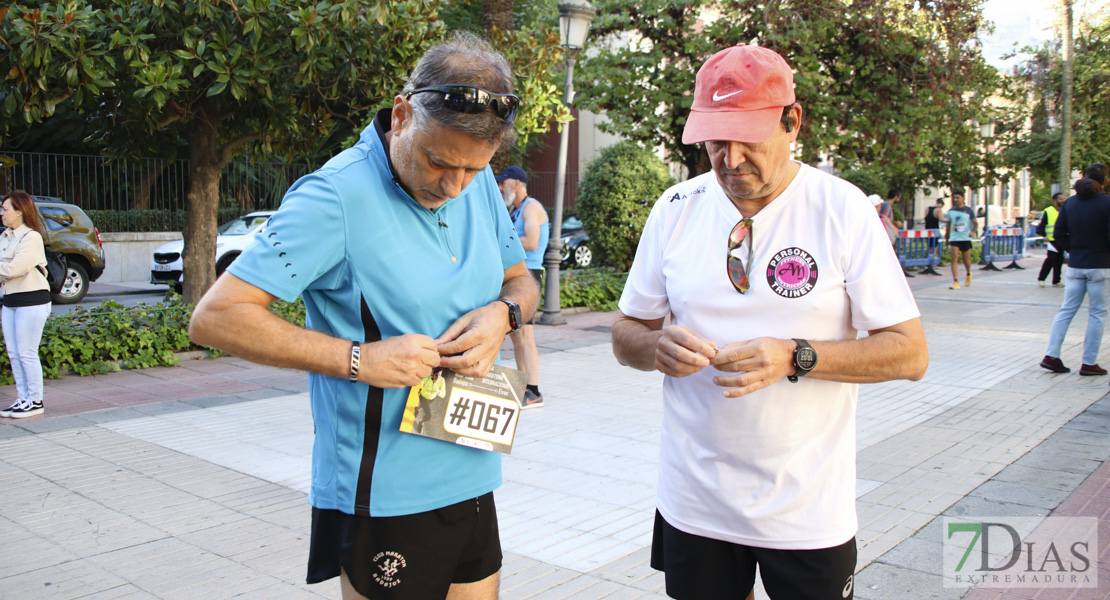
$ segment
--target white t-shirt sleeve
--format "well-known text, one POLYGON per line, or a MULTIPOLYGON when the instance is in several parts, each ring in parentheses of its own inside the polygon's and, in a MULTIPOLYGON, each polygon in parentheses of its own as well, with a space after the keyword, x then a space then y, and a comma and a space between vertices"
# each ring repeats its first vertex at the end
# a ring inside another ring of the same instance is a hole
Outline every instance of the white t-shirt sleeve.
POLYGON ((665 239, 667 201, 661 198, 654 206, 643 230, 632 266, 618 305, 622 313, 630 317, 646 320, 652 320, 666 317, 670 312, 670 308, 663 271, 663 256, 667 240, 665 239))
POLYGON ((920 313, 900 265, 881 222, 874 217, 873 210, 866 210, 861 203, 849 224, 850 239, 857 241, 850 246, 845 275, 846 290, 850 300, 852 326, 857 330, 868 331, 892 326, 919 317, 920 313))

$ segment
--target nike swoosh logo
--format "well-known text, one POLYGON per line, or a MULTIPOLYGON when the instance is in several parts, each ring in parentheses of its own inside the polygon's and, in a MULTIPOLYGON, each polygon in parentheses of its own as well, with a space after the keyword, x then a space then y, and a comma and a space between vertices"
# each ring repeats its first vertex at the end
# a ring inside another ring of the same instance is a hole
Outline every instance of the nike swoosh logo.
POLYGON ((738 90, 727 94, 721 95, 720 96, 719 92, 715 91, 713 97, 713 101, 717 102, 727 98, 740 93, 744 90, 738 90))

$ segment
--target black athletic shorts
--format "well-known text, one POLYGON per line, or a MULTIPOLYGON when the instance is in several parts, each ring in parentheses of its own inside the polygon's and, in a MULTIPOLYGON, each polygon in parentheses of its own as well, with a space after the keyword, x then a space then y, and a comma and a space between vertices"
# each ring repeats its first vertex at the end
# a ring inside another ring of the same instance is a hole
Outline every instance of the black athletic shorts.
POLYGON ((493 493, 428 512, 394 517, 365 517, 348 515, 339 511, 313 509, 307 584, 317 583, 339 576, 341 567, 357 592, 372 600, 421 600, 446 597, 451 583, 470 583, 480 581, 498 572, 503 563, 493 493))
POLYGON ((966 252, 972 250, 972 241, 953 241, 949 242, 950 246, 958 249, 961 251, 966 252))
POLYGON ((736 600, 746 598, 754 587, 757 564, 767 594, 773 600, 840 600, 853 598, 854 573, 857 555, 855 538, 840 546, 814 550, 775 550, 751 547, 685 533, 673 527, 656 511, 651 557, 651 567, 665 572, 666 593, 671 597, 682 600, 736 600))

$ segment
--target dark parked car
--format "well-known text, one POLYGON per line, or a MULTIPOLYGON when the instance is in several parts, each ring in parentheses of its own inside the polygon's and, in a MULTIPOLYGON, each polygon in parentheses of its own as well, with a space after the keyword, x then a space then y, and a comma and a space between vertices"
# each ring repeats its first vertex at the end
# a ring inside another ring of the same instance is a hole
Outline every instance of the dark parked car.
POLYGON ((592 262, 592 252, 588 244, 589 237, 581 220, 579 220, 576 214, 565 215, 562 225, 561 234, 563 253, 562 268, 585 268, 590 266, 592 262))
POLYGON ((88 292, 90 283, 101 276, 105 267, 105 255, 98 230, 83 210, 75 205, 66 203, 59 198, 43 196, 33 196, 45 230, 44 242, 51 250, 63 253, 68 266, 65 280, 59 292, 51 295, 54 304, 73 304, 83 299, 88 292))

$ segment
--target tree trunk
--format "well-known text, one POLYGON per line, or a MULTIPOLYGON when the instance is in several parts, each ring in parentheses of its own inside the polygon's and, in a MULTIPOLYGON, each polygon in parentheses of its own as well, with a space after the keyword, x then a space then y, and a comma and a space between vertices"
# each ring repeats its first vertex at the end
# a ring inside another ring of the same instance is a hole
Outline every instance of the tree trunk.
POLYGON ((1069 197, 1069 192, 1071 176, 1071 156, 1072 134, 1071 129, 1073 120, 1072 105, 1073 67, 1072 37, 1073 19, 1072 0, 1062 0, 1065 13, 1063 39, 1063 68, 1061 138, 1059 173, 1060 192, 1069 197))
POLYGON ((219 199, 218 184, 222 168, 219 143, 216 130, 203 116, 191 125, 188 137, 191 174, 187 196, 187 221, 184 234, 183 265, 184 273, 184 300, 188 303, 197 303, 205 292, 215 281, 215 267, 217 212, 219 199))

